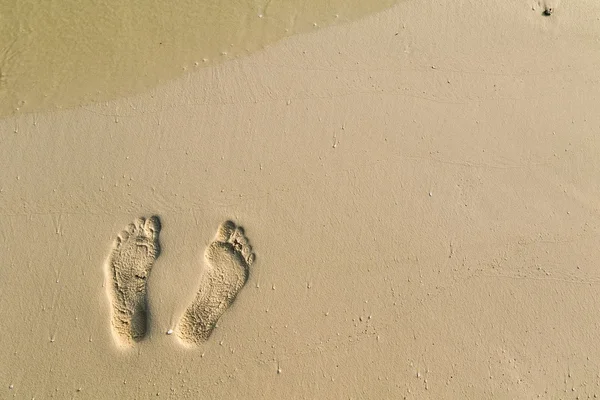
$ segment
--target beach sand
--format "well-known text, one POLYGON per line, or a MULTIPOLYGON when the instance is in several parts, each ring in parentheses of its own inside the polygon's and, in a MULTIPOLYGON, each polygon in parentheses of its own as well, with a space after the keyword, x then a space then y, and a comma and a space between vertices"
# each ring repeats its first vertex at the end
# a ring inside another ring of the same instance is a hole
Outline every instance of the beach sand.
POLYGON ((270 42, 265 49, 181 74, 166 82, 111 101, 17 111, 0 119, 0 308, 3 319, 0 329, 0 398, 119 399, 277 398, 300 399, 585 399, 600 395, 600 294, 600 135, 600 2, 472 1, 445 2, 409 0, 356 20, 270 42))

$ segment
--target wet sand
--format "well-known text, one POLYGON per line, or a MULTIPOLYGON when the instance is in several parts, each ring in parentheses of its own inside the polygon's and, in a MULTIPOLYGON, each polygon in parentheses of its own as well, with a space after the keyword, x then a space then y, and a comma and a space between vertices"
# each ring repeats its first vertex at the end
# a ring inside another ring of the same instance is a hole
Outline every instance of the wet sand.
POLYGON ((0 116, 68 108, 116 99, 137 94, 198 69, 224 62, 255 52, 286 37, 303 32, 312 32, 331 25, 347 23, 395 4, 399 0, 255 0, 234 0, 230 1, 206 0, 174 3, 163 1, 124 2, 116 0, 101 0, 83 6, 77 0, 60 0, 40 4, 36 1, 28 0, 0 5, 0 116))

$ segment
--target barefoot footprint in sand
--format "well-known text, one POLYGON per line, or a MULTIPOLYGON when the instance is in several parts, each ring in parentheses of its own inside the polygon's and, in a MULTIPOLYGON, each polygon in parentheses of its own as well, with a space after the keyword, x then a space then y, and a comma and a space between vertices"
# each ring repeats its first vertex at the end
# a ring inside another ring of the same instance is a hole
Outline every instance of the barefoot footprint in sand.
POLYGON ((148 314, 147 307, 147 281, 154 262, 160 253, 158 238, 160 230, 160 222, 157 216, 146 219, 140 218, 129 225, 127 229, 121 232, 116 239, 113 249, 107 260, 107 266, 109 278, 108 292, 112 303, 112 325, 119 340, 124 344, 131 344, 142 339, 146 335, 148 314))
POLYGON ((237 226, 232 221, 227 221, 220 226, 214 240, 205 251, 205 266, 201 278, 200 287, 195 299, 185 312, 179 324, 178 331, 179 337, 186 342, 198 344, 207 340, 219 318, 233 302, 236 296, 247 280, 249 269, 254 260, 254 255, 242 228, 237 226))

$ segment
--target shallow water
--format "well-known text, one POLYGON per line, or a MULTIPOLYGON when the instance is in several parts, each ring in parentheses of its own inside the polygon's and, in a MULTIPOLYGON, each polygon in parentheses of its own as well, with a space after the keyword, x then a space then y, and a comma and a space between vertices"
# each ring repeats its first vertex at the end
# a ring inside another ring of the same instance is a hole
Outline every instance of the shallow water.
POLYGON ((245 0, 215 0, 170 2, 155 0, 140 0, 127 2, 108 0, 82 3, 76 0, 62 0, 40 3, 33 0, 9 0, 0 4, 0 115, 36 111, 52 108, 66 108, 88 103, 108 100, 140 92, 194 69, 250 53, 289 35, 309 31, 337 23, 350 21, 391 6, 399 0, 245 0))

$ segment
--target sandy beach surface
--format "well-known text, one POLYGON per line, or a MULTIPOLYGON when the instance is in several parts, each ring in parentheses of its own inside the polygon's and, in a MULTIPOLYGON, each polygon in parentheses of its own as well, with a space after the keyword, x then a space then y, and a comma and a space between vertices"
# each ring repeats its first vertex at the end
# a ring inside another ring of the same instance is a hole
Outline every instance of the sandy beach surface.
MULTIPOLYGON (((0 399, 61 399, 583 399, 600 397, 600 4, 595 1, 406 1, 346 22, 270 40, 224 61, 188 69, 118 90, 112 85, 107 101, 96 102, 76 91, 70 101, 69 83, 53 82, 53 100, 25 103, 17 96, 5 102, 0 121, 0 344, 0 399)), ((9 73, 0 80, 5 92, 17 82, 9 73)))

